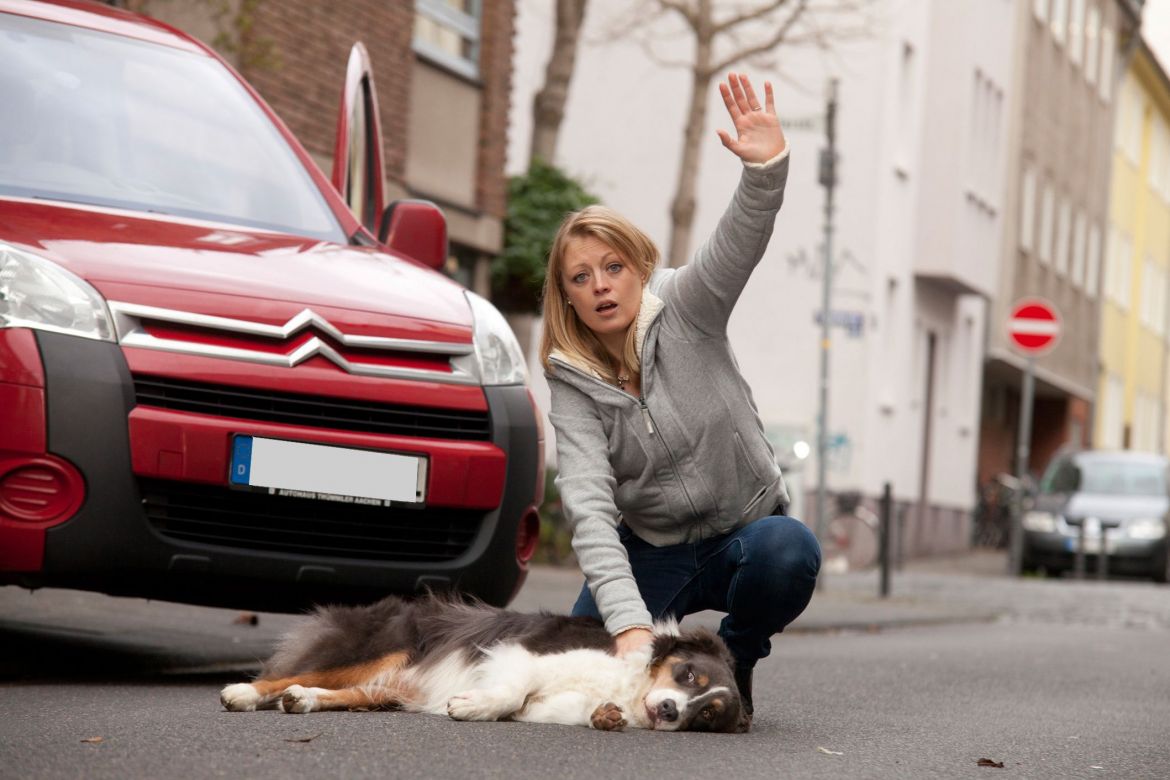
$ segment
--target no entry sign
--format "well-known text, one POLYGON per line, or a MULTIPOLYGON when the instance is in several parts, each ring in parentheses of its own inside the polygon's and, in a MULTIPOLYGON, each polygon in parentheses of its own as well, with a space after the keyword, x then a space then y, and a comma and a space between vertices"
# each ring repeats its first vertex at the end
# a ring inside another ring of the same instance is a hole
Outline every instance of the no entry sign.
POLYGON ((1014 347, 1022 353, 1032 357, 1044 354, 1052 350, 1059 340, 1061 328, 1061 319, 1054 306, 1048 301, 1036 298, 1018 300, 1012 308, 1008 324, 1008 335, 1014 347))

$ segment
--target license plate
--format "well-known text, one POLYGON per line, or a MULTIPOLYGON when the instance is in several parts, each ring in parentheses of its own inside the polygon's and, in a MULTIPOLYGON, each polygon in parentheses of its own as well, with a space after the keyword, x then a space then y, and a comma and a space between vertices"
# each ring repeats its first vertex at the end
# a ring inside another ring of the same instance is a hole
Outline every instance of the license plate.
POLYGON ((233 438, 230 484, 236 487, 260 488, 277 495, 352 503, 387 505, 394 503, 422 504, 425 500, 427 461, 423 457, 238 435, 233 438))
MULTIPOLYGON (((1098 554, 1101 549, 1101 542, 1099 537, 1087 537, 1085 541, 1084 549, 1086 554, 1098 554)), ((1078 547, 1078 538, 1072 537, 1065 540, 1066 548, 1068 552, 1075 554, 1078 547)), ((1116 540, 1108 539, 1106 549, 1106 554, 1111 554, 1115 552, 1116 548, 1116 540)))

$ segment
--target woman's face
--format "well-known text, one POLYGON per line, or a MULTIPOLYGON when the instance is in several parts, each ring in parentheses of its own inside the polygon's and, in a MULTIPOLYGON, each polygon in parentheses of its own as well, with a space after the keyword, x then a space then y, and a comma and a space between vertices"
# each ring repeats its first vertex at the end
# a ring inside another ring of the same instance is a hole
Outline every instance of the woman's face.
POLYGON ((562 284, 572 308, 583 323, 601 338, 623 336, 636 317, 641 303, 643 281, 634 266, 597 238, 589 236, 569 239, 561 268, 562 284))

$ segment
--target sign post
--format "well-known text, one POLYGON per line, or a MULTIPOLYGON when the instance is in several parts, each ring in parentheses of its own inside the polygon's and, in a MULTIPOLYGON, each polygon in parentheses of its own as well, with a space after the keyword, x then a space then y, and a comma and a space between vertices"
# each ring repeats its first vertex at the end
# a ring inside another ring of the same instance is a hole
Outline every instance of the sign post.
POLYGON ((1013 503, 1010 542, 1009 573, 1018 577, 1022 570, 1023 536, 1022 518, 1025 481, 1030 453, 1030 444, 1034 398, 1034 379, 1036 359, 1054 349, 1060 338, 1061 320, 1056 308, 1050 302, 1037 298, 1018 300, 1013 306, 1008 324, 1008 334, 1013 347, 1027 358, 1025 373, 1023 377, 1019 421, 1016 470, 1017 486, 1013 503))

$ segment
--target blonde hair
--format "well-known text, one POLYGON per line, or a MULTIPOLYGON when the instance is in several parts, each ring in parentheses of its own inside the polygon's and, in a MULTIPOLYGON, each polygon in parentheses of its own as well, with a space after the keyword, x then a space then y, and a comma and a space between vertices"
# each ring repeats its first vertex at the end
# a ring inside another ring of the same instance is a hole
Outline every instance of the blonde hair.
MULTIPOLYGON (((570 240, 591 237, 599 240, 632 266, 645 285, 658 261, 659 251, 649 237, 624 217, 607 207, 594 205, 567 215, 558 230, 549 253, 543 292, 543 311, 544 325, 540 353, 541 361, 546 371, 551 371, 548 355, 555 350, 562 352, 570 361, 586 365, 608 382, 615 382, 617 377, 608 353, 592 331, 579 318, 568 304, 562 278, 562 269, 570 240)), ((636 325, 630 324, 623 351, 623 362, 632 373, 640 373, 640 363, 636 349, 636 325)))

